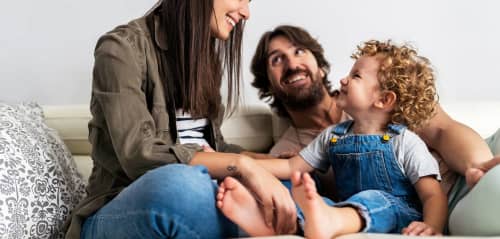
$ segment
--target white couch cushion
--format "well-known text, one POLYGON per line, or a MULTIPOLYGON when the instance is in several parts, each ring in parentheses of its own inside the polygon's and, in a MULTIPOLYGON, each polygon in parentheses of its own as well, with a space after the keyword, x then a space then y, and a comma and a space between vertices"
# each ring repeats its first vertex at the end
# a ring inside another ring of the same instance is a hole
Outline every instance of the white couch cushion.
POLYGON ((242 107, 229 118, 224 120, 221 129, 224 139, 229 143, 237 144, 250 151, 259 152, 267 152, 273 144, 273 126, 270 109, 265 105, 256 105, 252 106, 242 107))
POLYGON ((63 140, 73 155, 89 155, 91 151, 91 146, 88 140, 88 123, 91 118, 91 116, 88 105, 62 105, 58 106, 44 106, 45 123, 50 127, 56 129, 63 140))

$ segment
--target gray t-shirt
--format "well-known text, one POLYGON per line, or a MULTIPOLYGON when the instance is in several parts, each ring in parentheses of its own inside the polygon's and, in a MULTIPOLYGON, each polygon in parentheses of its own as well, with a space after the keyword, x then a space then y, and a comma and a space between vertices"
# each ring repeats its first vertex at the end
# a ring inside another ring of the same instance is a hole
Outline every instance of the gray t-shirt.
MULTIPOLYGON (((404 175, 414 184, 422 177, 433 175, 435 175, 438 180, 441 180, 438 164, 427 148, 424 142, 414 133, 409 130, 405 129, 398 135, 394 135, 390 142, 393 147, 398 166, 404 175)), ((332 132, 336 125, 332 125, 326 129, 320 134, 306 147, 299 153, 304 160, 314 168, 325 172, 330 166, 328 151, 330 139, 335 135, 332 132)), ((348 133, 340 138, 353 134, 349 131, 348 133)))

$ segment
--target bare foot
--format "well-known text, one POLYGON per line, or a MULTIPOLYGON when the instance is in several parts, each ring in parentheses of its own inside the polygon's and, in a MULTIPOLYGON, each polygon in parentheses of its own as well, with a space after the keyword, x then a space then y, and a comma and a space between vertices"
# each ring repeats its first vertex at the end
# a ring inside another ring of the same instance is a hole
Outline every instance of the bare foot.
POLYGON ((231 177, 226 177, 219 187, 217 197, 217 206, 225 216, 235 223, 251 236, 262 236, 275 235, 274 229, 266 226, 263 215, 256 200, 246 187, 245 187, 237 180, 231 177))
POLYGON ((359 231, 362 223, 355 209, 347 207, 341 208, 332 207, 326 204, 317 192, 314 182, 310 175, 306 173, 294 172, 291 178, 292 184, 292 194, 295 201, 297 202, 304 213, 305 218, 304 233, 307 238, 313 238, 318 239, 335 237, 340 235, 359 231), (353 225, 345 227, 350 223, 353 223, 353 225))

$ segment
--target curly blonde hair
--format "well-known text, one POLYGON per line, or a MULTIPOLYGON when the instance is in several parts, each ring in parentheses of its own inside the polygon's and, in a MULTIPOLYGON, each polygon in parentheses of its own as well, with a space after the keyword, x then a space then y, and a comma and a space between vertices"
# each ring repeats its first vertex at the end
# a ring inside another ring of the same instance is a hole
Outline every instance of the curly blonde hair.
POLYGON ((379 59, 380 67, 377 75, 382 90, 392 91, 396 94, 397 98, 395 106, 392 112, 391 123, 405 124, 411 130, 417 129, 426 123, 429 119, 435 115, 438 101, 438 96, 436 92, 434 74, 430 62, 427 58, 417 55, 416 50, 407 45, 397 46, 393 44, 390 40, 385 42, 371 40, 357 47, 357 51, 351 57, 356 60, 363 56, 375 56, 379 59))

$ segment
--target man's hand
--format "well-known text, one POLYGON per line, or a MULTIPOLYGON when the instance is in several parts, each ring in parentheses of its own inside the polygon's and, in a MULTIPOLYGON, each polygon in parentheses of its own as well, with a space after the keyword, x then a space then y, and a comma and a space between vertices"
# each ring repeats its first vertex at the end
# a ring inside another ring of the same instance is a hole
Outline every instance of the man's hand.
POLYGON ((288 189, 274 176, 266 170, 257 164, 252 160, 245 160, 245 162, 239 165, 243 167, 241 177, 241 181, 254 195, 259 204, 262 206, 265 222, 268 226, 273 228, 277 234, 291 234, 295 233, 297 229, 296 212, 295 204, 288 189))
POLYGON ((465 174, 466 182, 469 188, 471 188, 476 185, 479 181, 484 175, 484 174, 497 165, 500 164, 500 155, 497 155, 492 159, 481 164, 477 167, 467 169, 467 170, 465 174))
POLYGON ((438 235, 442 235, 441 232, 437 232, 435 229, 423 222, 419 221, 413 221, 413 222, 403 229, 402 232, 403 235, 418 236, 427 236, 438 235))

